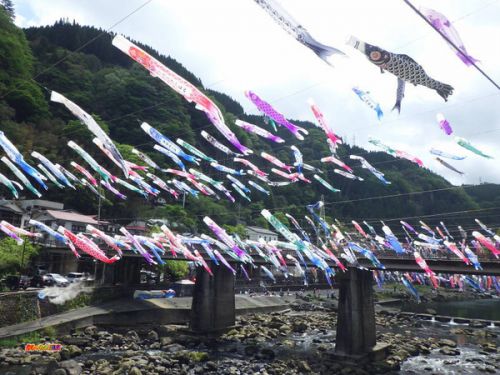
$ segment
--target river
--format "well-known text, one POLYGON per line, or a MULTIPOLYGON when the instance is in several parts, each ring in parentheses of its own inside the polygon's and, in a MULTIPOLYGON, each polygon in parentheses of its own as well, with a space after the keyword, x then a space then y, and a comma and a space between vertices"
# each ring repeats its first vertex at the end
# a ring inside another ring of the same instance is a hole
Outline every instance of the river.
POLYGON ((500 299, 485 299, 479 300, 460 301, 438 302, 421 303, 419 304, 412 302, 406 302, 402 304, 400 311, 420 313, 428 313, 427 309, 431 309, 435 310, 437 315, 474 319, 495 320, 500 321, 500 299))

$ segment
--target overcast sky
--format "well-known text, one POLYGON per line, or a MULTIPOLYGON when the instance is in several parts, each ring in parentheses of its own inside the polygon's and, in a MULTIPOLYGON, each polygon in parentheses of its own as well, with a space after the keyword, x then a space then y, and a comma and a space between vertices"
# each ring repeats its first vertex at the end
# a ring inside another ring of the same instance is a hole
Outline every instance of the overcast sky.
MULTIPOLYGON (((319 41, 345 51, 350 56, 331 68, 286 33, 252 0, 154 0, 115 27, 114 31, 145 43, 177 60, 202 79, 205 86, 228 94, 241 103, 247 112, 258 113, 242 92, 252 90, 290 118, 313 121, 313 117, 306 100, 312 97, 325 114, 332 128, 349 142, 372 150, 376 149, 366 141, 372 136, 391 146, 404 150, 422 159, 427 167, 445 177, 454 184, 487 182, 500 183, 500 151, 498 139, 500 135, 500 92, 472 67, 466 67, 440 37, 401 0, 355 0, 343 1, 321 0, 280 0, 281 4, 319 41), (452 85, 456 90, 447 103, 433 90, 408 85, 400 114, 390 111, 395 102, 396 78, 389 73, 383 74, 357 51, 344 44, 350 34, 392 52, 407 54, 420 63, 431 77, 452 85), (496 160, 488 160, 467 151, 456 145, 453 136, 446 136, 439 127, 435 118, 437 112, 442 112, 450 122, 456 135, 469 139, 476 147, 493 156, 496 160), (465 161, 449 161, 466 174, 462 177, 440 165, 428 151, 432 146, 454 154, 467 155, 465 161), (379 101, 384 111, 384 119, 379 123, 374 112, 349 89, 354 85, 371 92, 373 98, 379 101)), ((453 22, 470 54, 481 61, 480 66, 500 83, 500 23, 500 1, 484 0, 414 0, 414 4, 430 7, 444 14, 453 22)), ((14 0, 17 16, 16 23, 21 27, 51 24, 61 18, 106 29, 141 5, 147 0, 14 0)))

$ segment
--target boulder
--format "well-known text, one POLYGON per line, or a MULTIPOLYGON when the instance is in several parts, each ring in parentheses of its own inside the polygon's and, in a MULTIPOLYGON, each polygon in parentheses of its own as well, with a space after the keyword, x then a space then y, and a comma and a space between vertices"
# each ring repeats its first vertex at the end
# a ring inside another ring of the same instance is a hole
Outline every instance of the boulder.
POLYGON ((451 348, 446 346, 442 348, 438 351, 442 354, 445 355, 455 356, 460 355, 460 350, 459 350, 455 348, 451 348))
POLYGON ((131 330, 127 332, 126 335, 127 338, 133 341, 138 341, 140 339, 139 336, 136 331, 132 330, 131 330))
MULTIPOLYGON (((111 342, 114 345, 121 345, 124 343, 124 339, 123 335, 117 334, 115 333, 112 335, 111 342)), ((135 333, 135 331, 130 331, 133 332, 135 333)))
POLYGON ((147 339, 152 342, 155 342, 159 340, 159 336, 157 332, 153 330, 150 330, 147 335, 147 339))
POLYGON ((258 353, 259 351, 259 347, 256 345, 249 345, 244 348, 244 351, 247 356, 252 356, 258 353))
POLYGON ((471 320, 473 321, 470 321, 469 326, 473 328, 483 328, 487 326, 488 324, 485 322, 475 320, 471 320))
POLYGON ((85 335, 92 336, 97 336, 98 331, 97 327, 92 325, 92 326, 85 327, 84 331, 85 335))
POLYGON ((80 375, 82 372, 82 367, 77 361, 73 360, 66 360, 59 363, 60 367, 66 370, 67 375, 80 375))
POLYGON ((442 339, 438 341, 438 345, 442 347, 446 347, 455 348, 457 347, 457 343, 455 341, 447 339, 442 339))
POLYGON ((131 375, 142 375, 142 372, 136 367, 132 367, 129 372, 128 374, 131 375))

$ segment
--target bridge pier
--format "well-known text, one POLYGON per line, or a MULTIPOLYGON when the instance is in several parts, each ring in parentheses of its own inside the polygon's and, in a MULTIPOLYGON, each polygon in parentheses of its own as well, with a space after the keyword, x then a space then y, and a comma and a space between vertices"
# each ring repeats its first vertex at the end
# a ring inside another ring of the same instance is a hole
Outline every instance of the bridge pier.
POLYGON ((202 333, 213 333, 222 331, 235 325, 235 291, 234 287, 235 279, 234 274, 226 267, 221 265, 211 267, 215 276, 211 276, 201 267, 197 267, 196 280, 193 292, 190 325, 190 329, 195 332, 202 333))
POLYGON ((363 356, 372 352, 376 344, 376 334, 373 292, 372 284, 373 280, 371 271, 351 267, 345 272, 339 272, 337 275, 337 280, 339 284, 339 296, 337 326, 336 342, 335 353, 347 356, 363 356))

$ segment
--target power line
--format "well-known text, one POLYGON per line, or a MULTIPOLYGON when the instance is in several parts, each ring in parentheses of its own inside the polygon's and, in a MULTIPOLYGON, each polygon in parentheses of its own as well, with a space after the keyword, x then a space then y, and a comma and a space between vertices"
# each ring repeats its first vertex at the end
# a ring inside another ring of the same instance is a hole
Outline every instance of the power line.
MULTIPOLYGON (((453 47, 458 53, 463 54, 463 53, 459 47, 438 29, 408 0, 402 0, 417 14, 429 25, 444 39, 445 39, 447 43, 453 47)), ((498 89, 500 90, 500 86, 485 72, 473 61, 469 59, 470 64, 473 66, 488 80, 498 89)))
POLYGON ((465 210, 449 212, 444 212, 432 214, 415 216, 410 216, 394 218, 367 219, 364 220, 369 223, 381 221, 387 222, 403 220, 419 219, 426 218, 449 216, 453 216, 455 215, 473 212, 479 212, 500 209, 500 205, 495 207, 476 209, 465 210))

